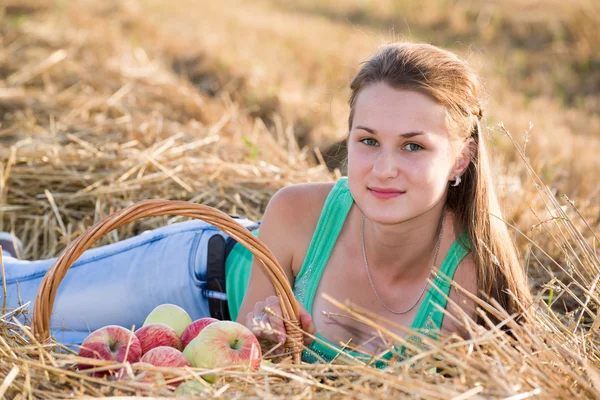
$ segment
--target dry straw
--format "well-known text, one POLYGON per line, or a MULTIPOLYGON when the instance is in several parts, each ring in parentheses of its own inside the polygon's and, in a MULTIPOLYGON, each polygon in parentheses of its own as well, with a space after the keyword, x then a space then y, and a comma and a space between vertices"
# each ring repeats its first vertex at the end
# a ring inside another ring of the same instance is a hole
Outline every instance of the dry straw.
MULTIPOLYGON (((0 84, 0 107, 3 113, 0 141, 0 230, 11 230, 25 242, 22 258, 37 259, 55 256, 90 226, 112 213, 149 198, 189 201, 258 220, 268 199, 278 188, 291 183, 335 180, 322 163, 312 161, 313 151, 296 147, 292 131, 282 123, 267 127, 224 92, 217 97, 206 97, 188 82, 174 75, 167 62, 132 44, 127 29, 138 29, 138 34, 150 34, 135 13, 124 12, 116 2, 96 3, 80 2, 60 14, 48 12, 41 2, 27 2, 25 20, 5 10, 1 58, 7 77, 0 84)), ((554 278, 536 283, 536 304, 522 306, 522 325, 492 301, 478 300, 479 307, 503 322, 479 326, 450 301, 447 318, 452 318, 470 334, 469 340, 447 335, 434 342, 423 336, 422 348, 404 340, 405 329, 357 307, 326 297, 342 314, 364 323, 391 349, 399 343, 415 351, 411 358, 394 360, 386 369, 372 368, 380 352, 367 361, 340 355, 333 364, 293 365, 289 358, 262 365, 259 371, 210 371, 192 368, 172 369, 96 361, 93 369, 79 372, 73 367, 79 359, 71 349, 54 341, 40 344, 31 330, 30 304, 0 311, 0 398, 23 399, 124 396, 172 397, 169 385, 185 380, 202 380, 200 375, 218 372, 217 384, 207 386, 201 397, 246 398, 398 398, 453 399, 600 398, 600 264, 590 238, 597 240, 573 204, 562 201, 543 183, 521 153, 523 169, 529 174, 543 208, 536 229, 550 238, 542 244, 531 240, 531 257, 554 278), (117 371, 125 368, 128 379, 117 381, 90 376, 93 371, 117 371), (138 377, 159 372, 164 377, 149 384, 138 377)), ((103 236, 95 245, 107 244, 165 224, 176 222, 182 218, 157 217, 140 220, 103 236)))

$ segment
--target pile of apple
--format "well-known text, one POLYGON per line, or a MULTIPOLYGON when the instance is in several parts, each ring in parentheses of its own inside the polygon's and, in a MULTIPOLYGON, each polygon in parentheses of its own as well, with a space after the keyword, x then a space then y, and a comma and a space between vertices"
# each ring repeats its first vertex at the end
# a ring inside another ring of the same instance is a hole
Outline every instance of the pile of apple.
MULTIPOLYGON (((191 318, 183 308, 172 304, 163 304, 155 308, 147 317, 143 325, 132 334, 131 330, 115 325, 105 326, 91 333, 83 342, 79 351, 79 356, 89 358, 119 362, 144 363, 159 367, 194 367, 211 369, 243 364, 255 370, 259 368, 262 354, 258 340, 250 330, 243 325, 232 321, 222 321, 212 318, 202 318, 192 322, 191 318)), ((206 381, 212 383, 215 379, 215 375, 203 375, 206 381)), ((92 366, 80 363, 77 368, 82 371, 92 366)), ((117 376, 117 379, 124 379, 124 372, 117 376)))

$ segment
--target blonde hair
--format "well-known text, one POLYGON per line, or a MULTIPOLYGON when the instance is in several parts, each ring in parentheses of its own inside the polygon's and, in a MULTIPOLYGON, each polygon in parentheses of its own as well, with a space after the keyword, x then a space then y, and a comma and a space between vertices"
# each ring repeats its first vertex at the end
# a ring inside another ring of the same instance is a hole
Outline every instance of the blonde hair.
POLYGON ((462 183, 458 187, 449 186, 446 206, 453 211, 468 234, 473 259, 477 269, 478 290, 494 299, 509 313, 519 313, 517 302, 528 305, 531 297, 525 272, 518 259, 515 247, 504 221, 493 185, 485 141, 482 135, 480 123, 483 113, 479 98, 480 84, 477 75, 466 62, 453 53, 428 44, 396 43, 381 46, 378 52, 366 61, 351 82, 349 132, 352 128, 355 102, 360 91, 369 85, 382 82, 394 88, 418 91, 429 96, 447 109, 446 122, 454 142, 464 141, 471 137, 476 142, 477 151, 462 178, 462 183), (517 298, 511 297, 510 292, 517 298))

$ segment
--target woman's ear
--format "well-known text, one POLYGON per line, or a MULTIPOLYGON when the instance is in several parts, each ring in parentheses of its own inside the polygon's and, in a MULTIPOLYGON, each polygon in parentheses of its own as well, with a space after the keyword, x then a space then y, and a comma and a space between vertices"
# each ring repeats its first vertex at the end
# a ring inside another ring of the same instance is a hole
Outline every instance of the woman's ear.
POLYGON ((463 143, 462 148, 460 152, 457 157, 454 167, 452 170, 450 180, 454 179, 456 175, 462 176, 475 156, 477 152, 477 143, 474 138, 470 137, 463 143))

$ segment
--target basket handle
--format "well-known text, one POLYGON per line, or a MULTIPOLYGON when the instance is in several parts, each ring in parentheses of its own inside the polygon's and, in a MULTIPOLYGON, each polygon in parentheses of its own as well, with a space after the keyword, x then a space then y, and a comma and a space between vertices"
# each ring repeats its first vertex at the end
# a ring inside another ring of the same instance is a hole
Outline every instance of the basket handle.
POLYGON ((280 304, 288 338, 284 347, 292 351, 294 363, 299 364, 303 338, 299 318, 299 308, 286 275, 282 268, 270 250, 246 228, 223 212, 215 208, 184 201, 168 200, 144 200, 120 211, 115 212, 87 229, 64 250, 43 278, 34 307, 32 318, 32 329, 36 338, 45 343, 49 338, 50 319, 58 287, 72 264, 89 248, 104 235, 140 218, 167 215, 175 215, 189 217, 205 221, 220 229, 248 249, 257 260, 272 282, 280 304))

